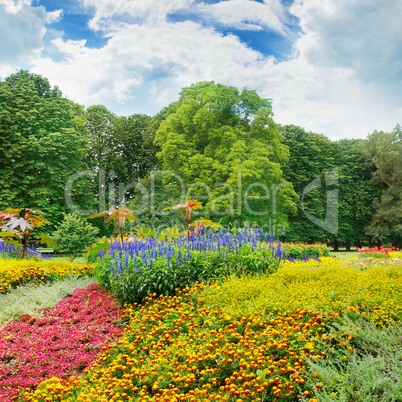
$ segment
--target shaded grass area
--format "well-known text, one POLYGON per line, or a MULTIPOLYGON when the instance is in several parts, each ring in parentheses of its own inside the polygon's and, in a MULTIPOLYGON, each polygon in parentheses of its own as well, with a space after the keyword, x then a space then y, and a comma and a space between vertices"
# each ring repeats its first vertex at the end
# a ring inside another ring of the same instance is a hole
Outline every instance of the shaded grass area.
POLYGON ((359 256, 359 252, 355 251, 342 251, 335 252, 331 250, 330 254, 344 260, 349 260, 351 259, 359 256))
POLYGON ((53 307, 69 294, 73 292, 75 288, 86 288, 89 284, 97 282, 94 278, 86 278, 69 277, 53 282, 41 284, 35 283, 29 283, 23 286, 18 287, 9 293, 0 295, 0 324, 11 319, 18 319, 21 314, 34 315, 42 315, 41 310, 53 307))

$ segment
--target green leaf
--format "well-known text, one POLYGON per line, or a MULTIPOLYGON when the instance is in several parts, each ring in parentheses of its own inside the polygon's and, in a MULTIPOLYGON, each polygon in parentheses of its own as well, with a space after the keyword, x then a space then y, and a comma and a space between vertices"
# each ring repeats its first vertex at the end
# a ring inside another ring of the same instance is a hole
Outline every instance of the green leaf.
POLYGON ((56 250, 58 249, 58 244, 48 235, 44 233, 41 233, 41 238, 40 240, 41 242, 46 244, 47 246, 56 250))
POLYGON ((0 237, 16 237, 16 233, 9 231, 1 231, 0 233, 0 237))

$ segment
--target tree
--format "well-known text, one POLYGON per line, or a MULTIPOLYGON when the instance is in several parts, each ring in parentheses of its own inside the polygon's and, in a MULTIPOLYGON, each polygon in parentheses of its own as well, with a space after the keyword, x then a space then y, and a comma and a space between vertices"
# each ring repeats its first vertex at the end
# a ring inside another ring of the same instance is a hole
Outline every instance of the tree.
POLYGON ((70 261, 73 261, 77 257, 82 256, 85 251, 85 248, 91 246, 97 239, 98 229, 77 215, 71 213, 64 215, 64 218, 57 227, 57 230, 52 233, 53 240, 57 243, 59 252, 67 254, 70 256, 70 261))
POLYGON ((94 105, 86 108, 85 119, 85 126, 88 131, 88 166, 94 171, 98 171, 102 168, 108 168, 113 154, 113 136, 115 115, 102 105, 94 105))
POLYGON ((358 247, 361 247, 361 243, 369 240, 366 232, 374 212, 373 204, 376 198, 379 194, 372 182, 373 168, 365 163, 364 157, 362 153, 362 146, 363 140, 355 139, 345 139, 334 143, 336 151, 336 164, 339 168, 339 232, 331 238, 335 241, 342 241, 346 242, 346 249, 349 249, 351 242, 355 242, 358 247))
POLYGON ((112 150, 112 158, 109 165, 110 169, 114 172, 114 176, 113 180, 118 192, 118 204, 121 205, 133 198, 136 193, 136 184, 156 168, 158 161, 156 154, 160 149, 153 143, 157 126, 157 122, 151 117, 144 114, 135 114, 127 117, 119 117, 114 120, 113 137, 111 142, 112 150))
POLYGON ((283 168, 285 178, 291 182, 300 198, 297 202, 298 212, 290 217, 290 225, 286 235, 286 241, 303 241, 311 243, 317 241, 326 242, 330 241, 334 243, 334 249, 337 250, 339 242, 345 242, 348 249, 352 241, 358 244, 369 239, 365 232, 373 213, 373 202, 376 192, 371 181, 373 168, 366 165, 365 160, 361 151, 362 140, 343 140, 336 142, 331 142, 326 136, 306 131, 302 128, 292 125, 288 125, 281 128, 285 144, 289 147, 290 153, 289 161, 283 168), (305 213, 325 221, 327 211, 327 197, 330 190, 337 191, 336 224, 336 230, 333 234, 309 219, 305 213), (333 171, 337 177, 336 183, 327 188, 325 174, 333 171), (317 178, 322 186, 305 194, 305 189, 317 178))
POLYGON ((161 162, 163 169, 174 172, 182 178, 187 188, 186 198, 197 199, 203 203, 211 219, 226 224, 235 222, 264 225, 278 223, 282 224, 286 223, 288 213, 296 208, 293 200, 295 194, 290 183, 286 182, 282 175, 281 166, 288 158, 288 148, 281 143, 278 127, 273 120, 270 100, 260 98, 255 91, 244 90, 240 93, 236 88, 208 82, 200 82, 182 90, 179 100, 166 109, 169 113, 160 125, 155 137, 155 143, 162 149, 157 155, 161 162))
MULTIPOLYGON (((88 108, 86 112, 85 126, 88 130, 89 136, 89 142, 88 165, 95 175, 94 184, 100 194, 103 193, 110 208, 125 204, 136 195, 136 184, 154 169, 158 162, 156 156, 159 149, 153 142, 156 130, 158 126, 158 120, 147 115, 141 114, 136 114, 127 117, 123 116, 118 117, 101 105, 96 105, 88 108)), ((104 210, 106 204, 99 207, 104 210)))
POLYGON ((312 243, 318 241, 326 241, 328 234, 322 227, 318 226, 306 217, 305 212, 320 219, 325 219, 326 215, 326 190, 323 185, 322 188, 311 191, 304 195, 304 191, 313 180, 318 179, 325 184, 325 174, 334 168, 334 147, 330 140, 324 135, 306 131, 302 128, 294 125, 287 125, 280 128, 280 131, 284 138, 283 143, 289 147, 290 156, 287 162, 283 167, 284 178, 291 183, 299 197, 296 201, 297 210, 290 215, 289 220, 289 226, 283 239, 290 242, 301 241, 312 243))
POLYGON ((399 247, 402 245, 402 129, 400 125, 397 125, 392 132, 374 131, 362 145, 362 151, 369 165, 375 168, 373 178, 373 182, 377 187, 381 194, 380 200, 375 203, 375 212, 367 233, 379 242, 384 242, 388 241, 399 247))
MULTIPOLYGON (((22 70, 0 82, 0 210, 9 207, 29 207, 42 210, 53 225, 60 220, 64 212, 69 211, 64 199, 65 186, 69 177, 78 171, 86 169, 85 161, 86 149, 86 135, 83 123, 83 108, 62 96, 58 88, 51 88, 48 80, 38 75, 22 70)), ((87 205, 91 197, 82 182, 73 189, 73 198, 83 205, 87 205)))

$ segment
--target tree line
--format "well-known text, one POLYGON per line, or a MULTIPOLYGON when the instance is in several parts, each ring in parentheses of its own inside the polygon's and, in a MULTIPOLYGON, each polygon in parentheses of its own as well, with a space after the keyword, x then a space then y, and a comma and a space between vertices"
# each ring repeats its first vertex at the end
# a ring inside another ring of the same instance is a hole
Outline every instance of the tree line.
MULTIPOLYGON (((210 82, 199 82, 181 90, 177 100, 153 116, 134 114, 130 116, 117 116, 101 104, 86 108, 64 97, 57 87, 52 88, 46 78, 21 70, 0 82, 0 210, 12 207, 33 207, 42 210, 50 221, 49 230, 53 229, 68 211, 88 213, 123 204, 136 211, 138 225, 160 229, 179 223, 175 215, 163 210, 186 198, 202 201, 204 217, 228 226, 258 225, 275 232, 284 241, 329 242, 336 247, 340 242, 354 245, 385 243, 400 246, 402 242, 402 129, 398 124, 392 132, 374 131, 365 139, 329 140, 325 135, 311 132, 294 125, 278 125, 273 118, 271 99, 263 99, 253 90, 242 90, 210 82), (330 214, 328 200, 331 194, 336 195, 336 215, 331 218, 335 229, 331 230, 323 224, 330 214)), ((103 235, 109 235, 112 230, 101 219, 96 223, 103 235)))

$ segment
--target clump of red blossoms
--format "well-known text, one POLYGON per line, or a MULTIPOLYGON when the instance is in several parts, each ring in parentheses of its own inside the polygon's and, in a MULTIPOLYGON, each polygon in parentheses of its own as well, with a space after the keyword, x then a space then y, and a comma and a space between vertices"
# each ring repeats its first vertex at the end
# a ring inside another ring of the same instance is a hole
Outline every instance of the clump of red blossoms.
POLYGON ((8 323, 0 329, 0 395, 3 401, 11 401, 23 388, 35 388, 37 384, 46 379, 55 376, 63 378, 76 374, 93 363, 102 347, 121 335, 123 329, 117 325, 120 318, 118 305, 113 295, 103 290, 95 284, 85 289, 77 289, 68 297, 64 299, 53 308, 46 311, 43 317, 21 316, 21 320, 8 323))

